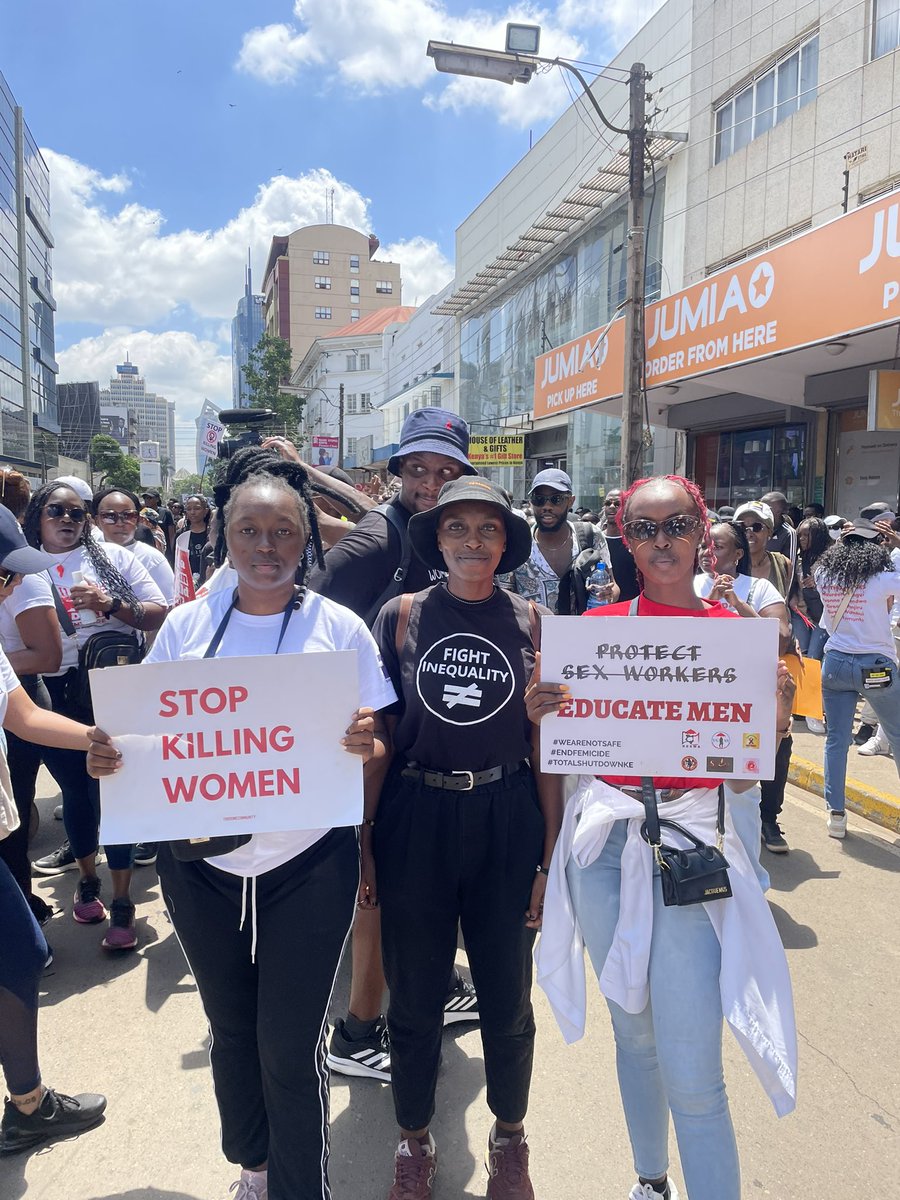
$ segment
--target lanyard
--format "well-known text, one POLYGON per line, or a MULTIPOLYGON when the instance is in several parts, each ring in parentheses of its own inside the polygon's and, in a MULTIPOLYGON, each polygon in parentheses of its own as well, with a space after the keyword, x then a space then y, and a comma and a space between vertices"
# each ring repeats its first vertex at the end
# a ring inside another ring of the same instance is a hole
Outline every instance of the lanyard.
MULTIPOLYGON (((238 589, 234 590, 232 600, 217 629, 203 657, 208 658, 215 657, 238 599, 238 589)), ((280 649, 294 610, 302 604, 304 589, 296 589, 283 610, 283 619, 275 652, 276 656, 280 649)))

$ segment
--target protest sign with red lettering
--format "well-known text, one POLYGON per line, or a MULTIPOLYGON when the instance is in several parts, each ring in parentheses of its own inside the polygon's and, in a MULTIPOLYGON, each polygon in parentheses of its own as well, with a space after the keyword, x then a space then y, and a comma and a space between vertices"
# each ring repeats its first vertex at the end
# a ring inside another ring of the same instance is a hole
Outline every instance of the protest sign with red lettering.
POLYGON ((558 713, 541 721, 541 769, 552 774, 574 772, 616 776, 653 776, 750 779, 770 779, 774 773, 778 621, 770 619, 723 620, 622 616, 616 617, 555 617, 542 619, 541 674, 543 681, 566 683, 571 694, 558 713))
POLYGON ((195 599, 195 588, 188 552, 182 549, 177 549, 175 556, 175 572, 174 605, 176 606, 188 601, 195 599))
POLYGON ((359 703, 355 650, 317 653, 204 659, 94 670, 90 678, 96 724, 110 734, 122 755, 122 769, 101 782, 101 839, 108 844, 157 841, 240 833, 283 832, 359 824, 362 816, 362 762, 339 744, 359 703))

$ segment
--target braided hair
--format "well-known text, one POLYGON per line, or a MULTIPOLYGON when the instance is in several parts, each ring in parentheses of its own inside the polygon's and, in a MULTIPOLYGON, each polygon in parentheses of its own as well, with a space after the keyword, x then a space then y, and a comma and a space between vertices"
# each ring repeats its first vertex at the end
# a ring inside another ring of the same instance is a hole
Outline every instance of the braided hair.
MULTIPOLYGON (((667 482, 674 484, 686 492, 694 506, 702 528, 701 539, 695 564, 695 571, 698 567, 700 550, 704 551, 709 560, 711 568, 715 568, 716 560, 715 548, 711 536, 711 523, 707 503, 695 481, 673 474, 665 474, 639 479, 622 493, 620 507, 615 517, 616 525, 626 547, 630 548, 624 529, 628 507, 633 496, 646 486, 667 482)), ((643 590, 644 583, 642 574, 635 563, 635 571, 639 587, 643 590)))
MULTIPOLYGON (((138 599, 128 582, 107 556, 99 542, 91 534, 91 521, 86 517, 78 544, 81 546, 90 562, 99 582, 109 595, 120 600, 134 612, 136 627, 140 627, 144 618, 144 606, 138 599)), ((51 481, 34 492, 26 509, 23 521, 23 532, 28 543, 35 548, 41 549, 41 515, 53 493, 59 490, 71 490, 56 482, 51 481)))
POLYGON ((869 580, 883 571, 893 570, 889 551, 880 541, 863 539, 852 535, 834 543, 819 559, 817 565, 819 576, 817 581, 820 591, 823 584, 830 584, 844 592, 851 592, 865 585, 869 580))
POLYGON ((217 568, 225 562, 227 555, 225 533, 230 505, 238 489, 248 482, 262 480, 280 484, 293 492, 300 503, 309 531, 308 550, 298 571, 300 583, 313 557, 320 568, 324 568, 324 552, 307 472, 302 464, 285 459, 275 451, 256 446, 243 447, 229 461, 223 480, 214 488, 214 501, 221 514, 218 526, 213 558, 217 568))
POLYGON ((743 552, 736 565, 736 574, 751 575, 751 557, 749 544, 743 523, 732 519, 723 519, 712 522, 711 531, 722 526, 732 533, 737 549, 743 552))
POLYGON ((828 529, 823 519, 815 517, 811 517, 803 520, 798 530, 805 524, 809 534, 809 546, 806 551, 800 550, 799 555, 804 576, 810 576, 814 567, 820 558, 833 544, 828 529))

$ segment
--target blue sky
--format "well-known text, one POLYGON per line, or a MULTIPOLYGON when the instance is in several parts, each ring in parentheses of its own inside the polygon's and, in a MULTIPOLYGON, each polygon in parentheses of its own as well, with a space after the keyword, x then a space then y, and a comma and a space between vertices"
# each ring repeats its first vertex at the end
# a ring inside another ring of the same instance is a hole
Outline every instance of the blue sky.
POLYGON ((179 465, 192 466, 192 421, 205 394, 218 403, 230 402, 230 320, 240 292, 247 245, 252 248, 258 288, 270 236, 323 219, 326 189, 335 188, 335 220, 379 235, 383 255, 402 263, 404 303, 421 303, 451 277, 455 228, 548 126, 568 100, 558 71, 536 78, 527 88, 437 75, 424 52, 428 37, 501 48, 506 19, 530 20, 543 26, 542 52, 606 62, 658 0, 616 0, 602 8, 585 0, 510 8, 490 0, 476 9, 454 0, 259 0, 247 5, 211 0, 82 0, 4 1, 0 67, 51 167, 60 379, 107 379, 127 348, 152 388, 178 403, 179 465))

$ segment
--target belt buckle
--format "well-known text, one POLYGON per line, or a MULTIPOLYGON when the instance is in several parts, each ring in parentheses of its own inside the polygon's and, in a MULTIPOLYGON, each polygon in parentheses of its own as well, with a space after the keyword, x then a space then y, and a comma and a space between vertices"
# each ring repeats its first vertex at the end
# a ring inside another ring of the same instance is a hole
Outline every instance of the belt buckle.
POLYGON ((470 771, 455 771, 450 773, 452 777, 458 777, 462 776, 467 778, 467 784, 456 790, 465 791, 469 791, 474 789, 474 774, 470 771))

